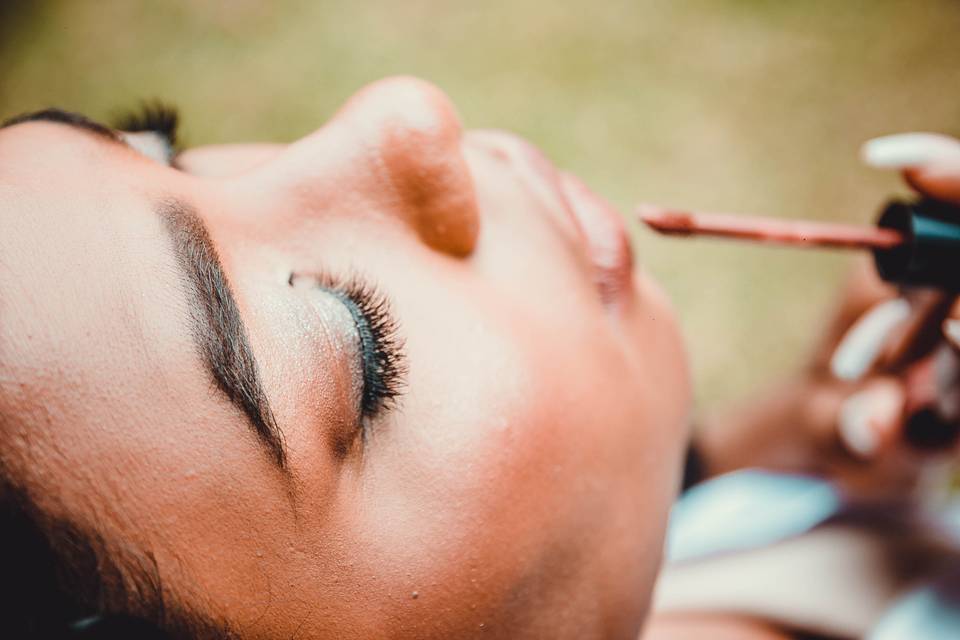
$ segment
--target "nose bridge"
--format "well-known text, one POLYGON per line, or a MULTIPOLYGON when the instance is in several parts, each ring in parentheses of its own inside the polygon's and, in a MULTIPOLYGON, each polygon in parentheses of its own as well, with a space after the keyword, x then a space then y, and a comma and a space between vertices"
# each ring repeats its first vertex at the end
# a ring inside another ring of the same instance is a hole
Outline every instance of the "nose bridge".
MULTIPOLYGON (((362 190, 358 195, 375 203, 378 209, 399 219, 432 248, 456 256, 469 255, 475 246, 479 224, 473 181, 461 149, 462 128, 454 108, 445 94, 433 85, 415 78, 397 77, 375 82, 355 94, 325 126, 292 145, 271 171, 286 188, 328 202, 340 189, 362 190)), ((311 203, 310 209, 315 210, 323 204, 311 203)))

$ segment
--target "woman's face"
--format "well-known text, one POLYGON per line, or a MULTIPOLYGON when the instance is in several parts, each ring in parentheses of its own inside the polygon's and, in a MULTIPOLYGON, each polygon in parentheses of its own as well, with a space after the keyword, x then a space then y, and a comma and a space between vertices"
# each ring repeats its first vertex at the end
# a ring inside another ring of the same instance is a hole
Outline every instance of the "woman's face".
POLYGON ((0 383, 3 389, 4 463, 46 510, 154 559, 166 593, 249 636, 465 637, 482 632, 501 637, 628 637, 638 631, 659 562, 665 516, 677 485, 689 394, 684 358, 673 315, 657 287, 635 268, 620 217, 573 177, 559 173, 528 144, 500 131, 463 132, 445 94, 421 81, 401 77, 373 84, 356 94, 327 125, 292 144, 206 147, 185 151, 172 168, 87 127, 39 120, 0 130, 0 383))

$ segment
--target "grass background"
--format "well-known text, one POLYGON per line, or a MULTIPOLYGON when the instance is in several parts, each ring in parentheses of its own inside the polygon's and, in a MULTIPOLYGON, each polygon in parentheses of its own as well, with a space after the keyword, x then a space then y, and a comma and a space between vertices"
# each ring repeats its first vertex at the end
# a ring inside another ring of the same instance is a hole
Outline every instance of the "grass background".
MULTIPOLYGON (((75 0, 55 2, 0 0, 0 117, 54 104, 102 118, 142 98, 163 97, 181 106, 188 144, 296 138, 320 125, 350 93, 369 81, 394 73, 416 74, 437 83, 453 97, 467 126, 502 127, 522 133, 626 211, 638 200, 717 210, 869 222, 886 196, 904 191, 897 176, 871 172, 858 165, 857 150, 863 139, 904 129, 960 132, 960 3, 949 0, 709 0, 509 1, 374 0, 349 2, 216 0, 75 0)), ((709 407, 762 388, 763 382, 796 366, 822 323, 848 256, 657 239, 635 227, 642 261, 665 285, 678 306, 692 355, 701 406, 709 407)))

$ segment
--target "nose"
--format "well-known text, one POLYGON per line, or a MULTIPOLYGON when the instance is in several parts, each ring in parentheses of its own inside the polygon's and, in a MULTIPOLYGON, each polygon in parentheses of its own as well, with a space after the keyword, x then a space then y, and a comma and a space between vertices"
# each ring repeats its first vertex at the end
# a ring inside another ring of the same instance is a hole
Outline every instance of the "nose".
POLYGON ((394 77, 369 85, 354 95, 324 127, 289 146, 280 156, 262 168, 273 189, 279 188, 296 197, 301 210, 317 215, 334 210, 340 202, 356 216, 370 210, 400 223, 432 249, 457 257, 469 255, 475 247, 479 230, 479 216, 473 180, 461 149, 462 127, 451 101, 440 89, 425 81, 408 77, 394 77))

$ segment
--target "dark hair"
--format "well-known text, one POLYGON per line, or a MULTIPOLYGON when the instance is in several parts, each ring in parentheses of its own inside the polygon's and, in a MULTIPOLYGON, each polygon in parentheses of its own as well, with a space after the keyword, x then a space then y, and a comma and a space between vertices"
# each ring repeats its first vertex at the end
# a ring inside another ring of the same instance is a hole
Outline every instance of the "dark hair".
POLYGON ((146 640, 165 638, 235 638, 239 635, 223 622, 201 613, 202 608, 188 605, 186 598, 172 596, 165 587, 153 552, 120 539, 111 539, 96 528, 80 525, 81 519, 57 514, 46 506, 58 500, 56 479, 46 473, 42 488, 22 477, 29 462, 17 456, 40 426, 25 423, 19 416, 22 398, 11 398, 26 388, 0 368, 0 639, 82 639, 136 638, 146 640))
POLYGON ((4 595, 0 602, 0 632, 4 637, 27 638, 70 637, 70 630, 77 623, 104 614, 143 614, 157 602, 162 603, 162 590, 154 567, 121 568, 104 553, 102 541, 68 522, 45 517, 24 492, 5 479, 0 512, 0 529, 3 533, 3 543, 0 547, 0 590, 4 595), (123 605, 134 605, 134 610, 123 605))
POLYGON ((237 636, 224 625, 217 625, 165 596, 156 561, 152 554, 118 550, 95 532, 82 530, 72 523, 44 515, 27 493, 10 482, 5 468, 0 464, 0 589, 0 636, 7 638, 95 638, 103 640, 110 638, 231 638, 237 636))

